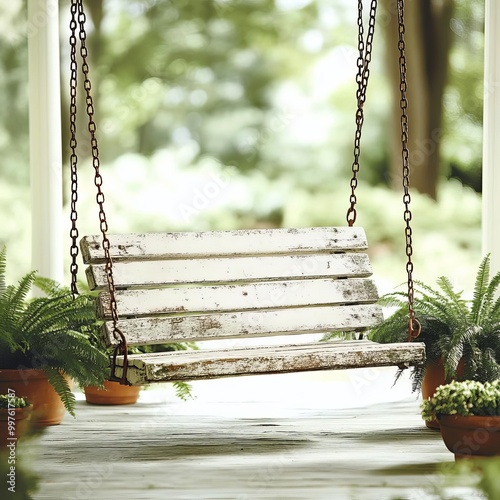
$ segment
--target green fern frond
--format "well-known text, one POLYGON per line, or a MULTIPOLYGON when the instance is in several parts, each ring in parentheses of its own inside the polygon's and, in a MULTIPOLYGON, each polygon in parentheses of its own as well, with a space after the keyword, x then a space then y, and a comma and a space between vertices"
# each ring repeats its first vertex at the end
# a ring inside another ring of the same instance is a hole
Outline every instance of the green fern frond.
MULTIPOLYGON (((0 330, 2 334, 0 341, 0 352, 3 358, 6 354, 6 349, 14 351, 22 340, 19 335, 19 325, 25 314, 26 302, 26 298, 30 290, 34 277, 34 273, 29 273, 22 278, 17 285, 10 285, 6 287, 0 297, 0 330)), ((19 347, 23 347, 22 343, 19 347)))
POLYGON ((497 358, 497 353, 492 349, 488 348, 479 352, 480 361, 475 378, 479 381, 483 382, 491 382, 495 380, 500 379, 500 365, 497 358))
POLYGON ((383 306, 388 307, 404 307, 408 304, 407 294, 403 292, 393 292, 380 297, 378 303, 383 306))
POLYGON ((53 297, 48 297, 36 298, 28 305, 22 326, 27 336, 35 335, 40 331, 49 331, 60 328, 67 328, 70 326, 75 329, 95 323, 95 312, 93 306, 86 301, 81 297, 74 299, 69 295, 60 295, 53 297))
POLYGON ((93 385, 100 385, 108 373, 109 365, 109 357, 104 352, 91 343, 87 335, 77 331, 61 329, 41 332, 32 343, 32 360, 35 367, 42 368, 47 365, 65 373, 76 381, 80 386, 93 385))
POLYGON ((479 320, 480 314, 483 302, 488 287, 490 267, 489 253, 483 259, 479 266, 475 281, 473 294, 473 298, 471 306, 471 321, 476 324, 479 320))
POLYGON ((5 307, 3 311, 11 320, 16 321, 22 316, 26 305, 26 300, 32 286, 35 276, 35 271, 22 277, 19 281, 17 285, 8 285, 2 295, 2 301, 5 307))
POLYGON ((54 280, 40 276, 36 276, 33 284, 47 295, 52 297, 61 295, 67 293, 67 290, 54 280))
POLYGON ((461 298, 461 294, 458 294, 453 291, 450 283, 446 278, 442 277, 437 280, 437 282, 441 291, 432 288, 420 282, 416 282, 416 291, 414 309, 416 313, 423 316, 434 317, 444 323, 448 323, 454 319, 467 313, 467 309, 466 302, 461 298))
POLYGON ((495 323, 500 321, 500 296, 499 296, 491 307, 490 312, 490 314, 491 322, 495 323))
POLYGON ((450 280, 446 277, 442 276, 443 277, 438 278, 437 283, 443 292, 447 303, 447 309, 451 308, 453 311, 449 311, 450 315, 462 315, 467 316, 469 313, 466 300, 462 298, 463 291, 455 292, 452 285, 450 280))
POLYGON ((495 297, 497 296, 498 287, 500 286, 500 273, 497 273, 491 280, 487 286, 482 297, 474 297, 472 307, 476 306, 478 310, 477 318, 475 322, 479 324, 491 322, 497 322, 500 320, 500 316, 496 307, 495 297))
POLYGON ((436 282, 443 293, 447 300, 450 300, 457 305, 458 308, 462 308, 464 305, 464 299, 461 298, 463 291, 457 292, 454 289, 450 279, 445 276, 440 276, 436 282))
POLYGON ((480 326, 476 325, 471 325, 466 328, 455 331, 448 344, 448 350, 444 354, 446 380, 449 380, 455 376, 459 362, 467 352, 472 353, 474 352, 475 342, 476 337, 482 330, 480 326))
POLYGON ((369 339, 375 342, 382 343, 404 342, 407 338, 408 322, 408 312, 406 308, 400 308, 389 317, 380 323, 372 327, 368 335, 369 339))
POLYGON ((193 398, 192 393, 191 394, 192 389, 191 385, 183 381, 176 381, 172 383, 175 389, 176 395, 179 399, 185 401, 193 398))
POLYGON ((75 418, 75 397, 71 390, 67 381, 62 374, 58 371, 52 368, 44 368, 43 370, 46 374, 48 378, 49 383, 54 387, 54 389, 61 399, 67 411, 75 418))
POLYGON ((420 365, 416 365, 413 369, 410 375, 410 379, 412 380, 412 392, 415 392, 420 391, 422 384, 424 376, 425 369, 425 365, 421 364, 420 365))
MULTIPOLYGON (((449 299, 448 296, 448 292, 443 293, 443 289, 439 282, 445 277, 439 277, 436 282, 440 288, 438 289, 433 288, 418 280, 415 281, 415 287, 417 292, 426 300, 430 300, 440 305, 446 305, 449 299)), ((455 292, 452 293, 455 294, 455 292)))

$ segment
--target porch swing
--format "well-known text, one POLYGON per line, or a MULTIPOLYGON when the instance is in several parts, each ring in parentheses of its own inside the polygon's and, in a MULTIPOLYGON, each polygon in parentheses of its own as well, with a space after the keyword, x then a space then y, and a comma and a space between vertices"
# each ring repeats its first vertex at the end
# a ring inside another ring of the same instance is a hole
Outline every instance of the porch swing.
POLYGON ((70 28, 71 66, 70 96, 71 168, 71 289, 77 295, 78 249, 77 209, 78 187, 76 124, 77 78, 77 41, 79 37, 89 130, 101 234, 82 238, 80 246, 90 289, 99 290, 98 315, 104 321, 103 336, 108 346, 113 348, 111 380, 131 385, 204 379, 232 376, 395 365, 402 367, 423 363, 425 356, 423 343, 412 343, 420 328, 413 312, 412 241, 409 182, 408 121, 407 117, 404 0, 398 0, 400 90, 404 207, 408 284, 409 317, 408 343, 378 344, 362 338, 348 341, 286 343, 256 346, 255 338, 286 336, 286 340, 298 335, 330 332, 365 331, 383 318, 368 256, 366 236, 362 228, 355 227, 357 174, 359 170, 360 143, 377 5, 377 0, 371 0, 368 30, 365 43, 362 0, 358 1, 357 109, 350 200, 346 227, 328 227, 136 234, 108 234, 88 63, 83 0, 72 0, 70 28), (176 342, 226 340, 237 339, 243 347, 221 348, 129 355, 128 347, 176 342))

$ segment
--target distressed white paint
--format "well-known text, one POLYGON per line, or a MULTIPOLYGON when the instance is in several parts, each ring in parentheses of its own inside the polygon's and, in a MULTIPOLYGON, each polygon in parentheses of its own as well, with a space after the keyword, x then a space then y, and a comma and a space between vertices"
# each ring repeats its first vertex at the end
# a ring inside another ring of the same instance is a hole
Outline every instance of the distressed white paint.
MULTIPOLYGON (((119 328, 132 345, 156 344, 192 340, 249 339, 257 337, 366 329, 382 319, 375 282, 367 277, 372 274, 367 256, 358 252, 366 247, 364 231, 352 228, 315 228, 295 230, 288 229, 135 235, 119 235, 111 238, 112 254, 118 260, 113 269, 119 287, 116 294, 119 328)), ((155 353, 132 356, 127 378, 133 384, 178 380, 189 380, 237 375, 409 364, 424 361, 424 346, 418 343, 385 345, 356 341, 348 343, 308 343, 273 347, 250 344, 247 348, 155 353)), ((82 243, 83 252, 92 262, 88 276, 92 286, 104 287, 105 281, 98 240, 91 238, 82 243)), ((110 319, 110 300, 108 291, 101 291, 99 298, 99 316, 110 319)), ((112 324, 108 321, 104 328, 108 344, 114 344, 112 324)))
POLYGON ((62 167, 60 86, 59 30, 58 0, 29 0, 27 4, 28 10, 27 32, 29 55, 29 114, 32 232, 32 268, 38 270, 39 274, 63 282, 63 236, 62 213, 62 167))
MULTIPOLYGON (((372 326, 383 319, 382 311, 378 305, 359 304, 347 306, 308 307, 304 308, 252 311, 244 311, 203 315, 136 318, 119 320, 118 328, 126 332, 128 345, 141 345, 204 340, 301 334, 364 329, 372 326)), ((112 332, 112 322, 106 322, 107 341, 115 344, 112 332)))
MULTIPOLYGON (((367 254, 319 254, 317 255, 299 255, 215 258, 180 260, 116 262, 113 267, 115 285, 126 288, 130 287, 188 283, 211 283, 243 281, 256 281, 280 279, 359 277, 367 277, 373 274, 367 254)), ((89 266, 87 278, 91 289, 100 289, 107 288, 107 279, 104 264, 89 266)))
MULTIPOLYGON (((306 280, 271 282, 235 285, 201 286, 154 289, 117 291, 116 296, 119 314, 125 316, 142 316, 163 314, 182 313, 251 310, 333 304, 360 303, 374 303, 378 297, 376 286, 373 280, 356 278, 341 280, 306 280)), ((109 297, 108 292, 101 292, 99 306, 105 317, 110 318, 109 297)))
POLYGON ((483 149, 483 254, 491 253, 491 261, 492 271, 500 272, 500 233, 498 225, 500 217, 500 118, 500 3, 496 0, 486 0, 485 27, 484 108, 483 149))
MULTIPOLYGON (((228 376, 334 369, 345 369, 361 367, 403 365, 411 365, 423 362, 425 357, 425 351, 423 343, 383 344, 362 341, 320 343, 316 342, 308 344, 260 347, 256 348, 192 351, 152 354, 147 356, 141 355, 130 356, 127 379, 134 385, 175 380, 191 380, 223 377, 228 376)), ((117 369, 117 375, 121 377, 121 369, 117 369)))
MULTIPOLYGON (((225 231, 134 234, 109 235, 110 252, 113 259, 118 260, 135 257, 146 259, 176 258, 180 256, 188 258, 215 256, 283 254, 314 253, 326 252, 361 251, 367 248, 366 237, 363 228, 347 227, 319 227, 317 228, 285 229, 264 229, 225 231)), ((105 260, 100 236, 87 236, 81 240, 82 256, 86 264, 105 260)))

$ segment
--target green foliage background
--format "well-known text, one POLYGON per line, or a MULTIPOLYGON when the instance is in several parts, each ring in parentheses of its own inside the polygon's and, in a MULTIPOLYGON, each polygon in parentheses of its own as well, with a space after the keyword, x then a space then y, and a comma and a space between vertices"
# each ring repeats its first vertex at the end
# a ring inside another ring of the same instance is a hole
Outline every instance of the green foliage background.
MULTIPOLYGON (((348 202, 354 128, 356 51, 355 3, 349 0, 201 0, 197 2, 160 0, 89 1, 89 46, 108 214, 112 231, 196 229, 274 226, 344 225, 348 202)), ((450 57, 451 77, 445 99, 442 170, 439 202, 413 194, 415 259, 416 274, 423 280, 443 274, 470 284, 480 258, 480 190, 482 99, 483 1, 456 0, 452 25, 455 41, 450 57)), ((1 175, 0 194, 0 238, 18 261, 11 266, 20 275, 29 268, 30 223, 28 144, 27 47, 26 2, 4 2, 0 8, 0 138, 1 175)), ((368 232, 375 272, 381 279, 382 291, 404 280, 404 240, 401 195, 387 189, 389 93, 383 63, 383 21, 376 29, 372 72, 365 111, 358 221, 368 232)), ((97 232, 98 225, 89 160, 82 162, 80 206, 81 234, 97 232)), ((61 1, 62 89, 67 89, 69 1, 61 1)), ((67 97, 63 102, 64 127, 67 131, 67 97)), ((88 147, 81 147, 81 155, 88 158, 88 147)), ((82 115, 78 128, 86 127, 82 115)))

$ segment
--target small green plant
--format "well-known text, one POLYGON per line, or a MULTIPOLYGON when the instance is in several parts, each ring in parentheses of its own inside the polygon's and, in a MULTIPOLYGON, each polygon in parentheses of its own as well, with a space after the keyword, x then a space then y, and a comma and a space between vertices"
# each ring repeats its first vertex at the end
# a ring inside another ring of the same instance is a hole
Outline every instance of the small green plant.
POLYGON ((28 402, 26 398, 22 397, 18 397, 13 395, 7 394, 2 394, 0 397, 0 409, 20 408, 24 408, 30 406, 30 402, 28 402))
POLYGON ((109 371, 109 357, 94 346, 90 340, 100 326, 97 322, 95 311, 95 299, 89 295, 73 296, 70 290, 59 285, 55 281, 37 276, 35 270, 22 277, 17 285, 6 285, 5 275, 6 267, 6 248, 0 250, 0 369, 38 369, 44 372, 70 414, 74 416, 75 398, 64 376, 72 377, 78 384, 101 386, 109 371), (45 292, 46 296, 28 299, 28 295, 34 285, 45 292))
POLYGON ((477 381, 466 380, 461 382, 455 381, 438 387, 433 397, 427 400, 423 401, 421 406, 423 419, 429 421, 437 418, 441 415, 480 416, 500 416, 500 380, 482 383, 477 381))
MULTIPOLYGON (((488 254, 481 262, 476 276, 472 300, 464 299, 462 291, 455 291, 449 278, 442 276, 437 281, 438 288, 433 288, 419 281, 415 282, 414 310, 417 318, 421 325, 421 332, 416 341, 424 342, 426 349, 426 364, 435 363, 439 358, 444 361, 446 381, 457 378, 457 367, 462 360, 464 367, 462 380, 492 381, 500 378, 500 299, 496 297, 500 282, 500 272, 490 280, 490 259, 488 254)), ((369 335, 371 340, 382 343, 403 342, 407 340, 408 316, 407 294, 403 292, 394 292, 384 296, 379 300, 382 305, 396 308, 394 313, 372 329, 369 335)), ((425 365, 412 368, 413 390, 419 390, 422 383, 425 365)), ((401 374, 399 370, 397 377, 401 374)))

